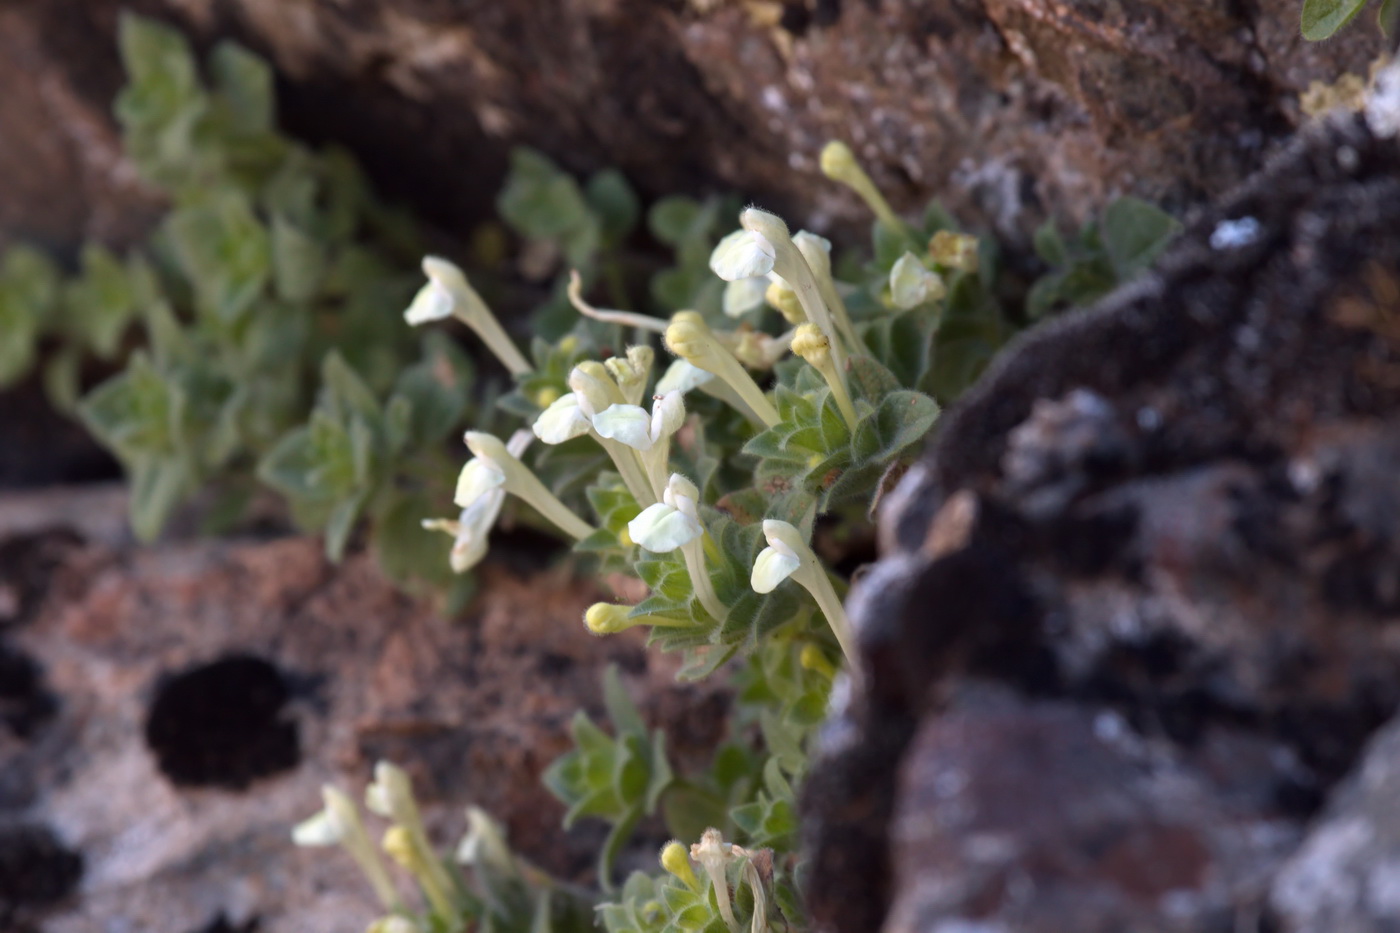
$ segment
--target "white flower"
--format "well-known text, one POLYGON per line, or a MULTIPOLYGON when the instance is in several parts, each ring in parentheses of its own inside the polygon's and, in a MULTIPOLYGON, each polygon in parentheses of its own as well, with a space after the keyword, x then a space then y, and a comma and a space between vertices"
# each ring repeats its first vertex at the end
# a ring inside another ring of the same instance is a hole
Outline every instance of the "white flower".
POLYGON ((341 792, 326 784, 323 789, 324 808, 313 816, 295 826, 292 831, 293 842, 298 846, 319 847, 335 845, 343 842, 354 833, 354 822, 347 822, 347 811, 353 819, 353 805, 341 792))
POLYGON ((768 546, 762 550, 755 561, 751 576, 751 588, 761 594, 769 593, 780 583, 799 569, 801 562, 801 553, 806 547, 795 527, 786 522, 768 519, 763 522, 763 530, 768 546))
MULTIPOLYGON (((427 530, 438 530, 453 536, 454 540, 449 559, 453 573, 464 573, 482 560, 488 549, 488 538, 503 506, 506 495, 504 488, 494 487, 483 493, 461 512, 459 519, 424 519, 421 524, 427 530)), ((530 431, 518 430, 511 438, 506 447, 508 453, 517 458, 522 456, 535 437, 530 431)))
POLYGON ((655 399, 652 412, 649 416, 639 405, 613 405, 593 418, 593 427, 601 437, 616 440, 636 450, 643 452, 650 451, 656 443, 674 434, 684 421, 685 411, 680 391, 675 390, 655 399))
POLYGON ((367 928, 366 933, 422 933, 422 929, 414 920, 398 915, 390 915, 377 920, 367 928))
POLYGON ((410 782, 407 773, 401 768, 387 761, 380 761, 375 765, 374 780, 366 789, 365 805, 371 812, 404 825, 416 823, 416 807, 413 801, 410 782))
MULTIPOLYGON (((479 453, 474 449, 475 456, 465 464, 459 476, 454 496, 455 505, 465 508, 469 507, 483 496, 504 486, 506 479, 506 473, 503 465, 494 458, 479 453)), ((468 438, 479 432, 468 432, 468 438)))
POLYGON ((831 273, 831 263, 830 256, 832 245, 829 240, 816 234, 803 230, 792 236, 793 241, 813 272, 819 275, 825 275, 829 277, 831 273))
POLYGON ((704 533, 697 512, 698 488, 681 474, 672 474, 663 495, 663 501, 649 506, 628 524, 628 532, 631 539, 647 550, 659 553, 672 551, 700 537, 704 533))
POLYGON ((604 368, 613 379, 627 402, 631 404, 638 404, 643 396, 644 388, 654 362, 655 353, 651 347, 643 345, 628 347, 624 358, 612 357, 604 361, 604 368))
POLYGON ((587 361, 578 365, 569 373, 568 384, 577 398, 577 403, 583 415, 591 419, 599 413, 614 404, 625 402, 621 392, 603 364, 596 361, 587 361))
POLYGON ((454 263, 435 257, 424 257, 422 267, 429 280, 427 284, 421 288, 404 314, 407 323, 414 326, 451 317, 458 302, 456 296, 465 292, 469 287, 465 276, 454 263))
POLYGON ((556 445, 587 433, 591 424, 589 417, 582 410, 579 394, 571 392, 562 396, 549 406, 535 421, 532 427, 534 435, 547 444, 556 445))
POLYGON ((762 306, 771 280, 767 277, 758 276, 738 279, 728 283, 723 291, 722 308, 725 315, 734 318, 738 318, 762 306))
POLYGON ((892 300, 896 307, 907 310, 931 300, 942 298, 946 293, 946 286, 938 274, 926 268, 913 253, 906 251, 891 268, 889 280, 892 300))
POLYGON ((668 368, 656 385, 656 393, 665 395, 673 391, 688 392, 714 379, 714 374, 700 368, 684 359, 677 359, 668 368))
POLYGON ((709 265, 716 275, 727 281, 765 276, 773 270, 776 253, 773 244, 761 234, 748 230, 740 230, 732 233, 722 239, 711 254, 709 265))

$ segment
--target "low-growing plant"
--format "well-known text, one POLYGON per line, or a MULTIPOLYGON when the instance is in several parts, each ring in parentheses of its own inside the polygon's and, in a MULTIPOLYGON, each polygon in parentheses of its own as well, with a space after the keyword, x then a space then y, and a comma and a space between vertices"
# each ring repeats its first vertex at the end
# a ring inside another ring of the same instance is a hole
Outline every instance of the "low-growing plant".
POLYGON ((333 558, 367 517, 382 565, 395 580, 461 581, 487 555, 491 531, 505 508, 570 542, 580 567, 635 576, 648 593, 638 604, 596 603, 581 622, 600 636, 640 627, 653 648, 681 654, 680 677, 729 676, 736 692, 725 738, 700 773, 676 773, 662 732, 649 729, 613 671, 603 685, 611 733, 580 711, 571 725, 575 748, 548 768, 544 782, 566 807, 565 823, 599 819, 612 827, 598 858, 599 893, 562 885, 510 852, 498 826, 472 809, 467 837, 450 859, 431 849, 404 771, 381 763, 365 805, 391 825, 377 846, 351 800, 327 787, 322 811, 294 831, 300 845, 341 845, 359 864, 385 907, 376 932, 506 930, 717 931, 803 929, 795 799, 834 681, 862 678, 842 600, 848 584, 822 560, 869 522, 876 503, 922 446, 943 406, 965 391, 1009 336, 1036 317, 1098 296, 1151 262, 1177 227, 1144 202, 1121 200, 1069 241, 1048 225, 1035 238, 1049 271, 1022 305, 1006 306, 996 243, 964 231, 935 203, 914 223, 896 213, 842 142, 823 149, 822 172, 859 195, 874 213, 870 256, 834 255, 830 241, 724 198, 665 197, 645 211, 623 178, 607 170, 581 184, 537 152, 518 150, 497 207, 538 274, 557 274, 550 299, 535 312, 530 352, 522 353, 459 266, 437 256, 422 260, 428 281, 415 294, 400 270, 416 239, 400 215, 381 206, 344 153, 308 150, 276 133, 268 66, 236 45, 216 47, 203 82, 186 42, 165 27, 127 16, 121 42, 131 81, 118 104, 129 154, 146 179, 169 193, 173 209, 147 247, 122 260, 90 248, 80 277, 67 281, 35 251, 13 250, 0 265, 0 319, 14 336, 0 356, 0 377, 15 378, 35 362, 37 341, 52 341, 45 381, 121 459, 132 480, 132 523, 145 538, 156 534, 176 502, 211 481, 244 496, 256 479, 281 493, 303 525, 322 530, 333 558), (393 312, 404 307, 408 323, 464 322, 514 381, 498 398, 442 328, 429 329, 415 362, 412 338, 393 312), (614 884, 614 865, 644 819, 658 813, 677 840, 663 847, 656 868, 614 884), (644 218, 647 232, 673 259, 651 277, 640 312, 626 307, 636 286, 622 261, 644 218), (90 354, 124 367, 78 401, 79 364, 90 354), (381 850, 416 879, 422 902, 404 903, 380 857, 381 850), (470 460, 457 472, 444 439, 466 422, 470 460), (597 290, 616 308, 589 304, 597 290))
MULTIPOLYGON (((525 363, 458 267, 435 256, 423 261, 428 280, 405 314, 411 324, 456 318, 471 327, 516 376, 518 388, 501 405, 528 424, 508 437, 468 430, 469 459, 457 478, 458 516, 427 523, 452 536, 451 555, 458 570, 484 558, 491 525, 507 497, 517 497, 599 568, 638 577, 649 595, 638 604, 598 603, 587 610, 583 624, 601 636, 640 626, 655 649, 681 653, 683 680, 728 671, 738 689, 727 736, 701 774, 677 774, 668 760, 664 733, 649 730, 613 671, 603 685, 612 734, 580 711, 571 726, 575 748, 548 768, 544 783, 566 806, 565 826, 586 818, 611 824, 596 870, 605 893, 596 918, 611 933, 801 929, 800 866, 796 849, 796 792, 806 771, 808 749, 836 677, 862 678, 841 597, 847 586, 817 555, 822 541, 868 519, 881 492, 917 452, 945 401, 963 391, 1016 327, 997 300, 995 245, 960 231, 936 204, 917 225, 896 216, 844 144, 834 142, 822 152, 822 171, 863 196, 875 214, 872 260, 833 267, 830 242, 752 206, 738 213, 740 227, 717 239, 713 206, 671 199, 653 207, 648 221, 660 239, 677 246, 678 264, 653 281, 653 296, 679 304, 667 318, 592 306, 576 273, 564 291, 580 318, 567 334, 535 343, 525 363), (614 861, 643 819, 659 812, 676 839, 662 848, 656 872, 634 872, 620 888, 611 887, 614 861), (693 271, 702 252, 710 275, 693 271)), ((1102 293, 1149 263, 1176 229, 1174 221, 1140 201, 1120 201, 1069 243, 1047 225, 1036 244, 1052 270, 1035 289, 1023 320, 1102 293)), ((457 874, 452 886, 433 879, 441 862, 400 858, 425 890, 425 908, 408 912, 392 901, 379 929, 584 929, 593 923, 543 878, 504 915, 485 906, 457 874)), ((507 185, 507 219, 574 256, 580 226, 524 217, 519 204, 547 213, 554 198, 574 215, 581 198, 572 182, 532 155, 507 185)))

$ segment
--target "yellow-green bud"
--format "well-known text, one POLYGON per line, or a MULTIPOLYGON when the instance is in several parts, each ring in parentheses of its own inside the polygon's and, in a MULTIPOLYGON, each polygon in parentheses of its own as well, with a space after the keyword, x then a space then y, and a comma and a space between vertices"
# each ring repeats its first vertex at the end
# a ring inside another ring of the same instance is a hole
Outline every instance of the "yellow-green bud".
POLYGON ((585 626, 595 635, 613 634, 635 626, 640 621, 627 618, 632 607, 626 605, 598 602, 589 607, 584 616, 585 626))
POLYGON ((768 287, 765 293, 765 301, 777 310, 789 323, 800 324, 808 320, 795 290, 773 281, 768 287))
POLYGON ((953 233, 947 230, 936 232, 929 243, 929 252, 934 262, 939 265, 972 273, 978 270, 978 241, 973 235, 953 233))
POLYGON ((393 825, 385 832, 381 844, 382 849, 398 864, 411 871, 416 871, 419 860, 410 831, 405 827, 398 825, 393 825))
POLYGON ((824 652, 816 645, 812 643, 807 643, 802 648, 799 657, 799 662, 803 669, 814 671, 828 677, 835 677, 836 669, 827 658, 824 652))
POLYGON ((837 139, 827 143, 820 153, 820 168, 823 174, 833 180, 851 185, 853 178, 862 177, 864 174, 855 157, 853 152, 847 144, 837 139))
POLYGON ((697 312, 683 311, 674 315, 665 335, 665 344, 674 354, 703 369, 713 371, 713 357, 717 349, 712 332, 701 316, 697 312))
POLYGON ((830 362, 830 340, 815 324, 807 323, 798 327, 791 346, 792 352, 820 370, 830 362))
POLYGON ((559 399, 561 395, 557 388, 551 386, 547 386, 540 389, 535 395, 535 401, 538 406, 542 408, 547 408, 559 399))
POLYGON ((679 879, 694 891, 700 892, 700 884, 692 866, 686 846, 677 841, 672 840, 665 845, 661 851, 659 859, 662 866, 666 871, 679 879))

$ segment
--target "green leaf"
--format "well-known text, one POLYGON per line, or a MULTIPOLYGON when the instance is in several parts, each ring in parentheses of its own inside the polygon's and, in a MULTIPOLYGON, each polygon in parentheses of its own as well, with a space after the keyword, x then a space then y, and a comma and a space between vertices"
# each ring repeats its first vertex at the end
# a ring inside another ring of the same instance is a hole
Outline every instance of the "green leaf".
POLYGON ((620 734, 645 735, 647 730, 639 712, 622 683, 617 665, 610 663, 605 669, 603 677, 603 689, 604 703, 610 720, 620 734))
POLYGON ((1174 218, 1152 205, 1137 198, 1123 197, 1112 202, 1104 211, 1100 231, 1104 248, 1120 281, 1125 281, 1149 266, 1182 227, 1174 218))
POLYGON ((661 199, 653 204, 647 215, 648 227, 654 237, 662 242, 673 247, 698 234, 703 235, 701 228, 703 217, 700 203, 691 198, 679 195, 672 195, 661 199))
POLYGON ((1377 21, 1378 27, 1385 36, 1389 37, 1395 34, 1397 22, 1400 18, 1400 0, 1382 0, 1377 12, 1377 21))
POLYGON ((599 219, 603 237, 607 243, 616 244, 623 240, 634 228, 640 215, 640 202, 635 192, 620 172, 610 169, 594 174, 586 184, 585 194, 589 205, 599 219))
POLYGON ((275 106, 272 70, 264 59, 235 42, 222 41, 215 46, 209 60, 210 75, 227 109, 232 128, 245 135, 270 132, 273 128, 275 106))
POLYGON ((92 349, 102 359, 111 359, 118 350, 121 338, 134 315, 136 295, 128 268, 100 246, 90 245, 84 248, 82 256, 83 273, 80 278, 68 284, 64 291, 64 304, 69 320, 68 326, 76 340, 92 349))
POLYGON ((228 325, 244 315, 260 296, 271 273, 271 243, 267 232, 254 215, 245 196, 226 189, 209 200, 208 204, 176 211, 165 221, 165 229, 181 267, 193 286, 202 311, 228 325))
POLYGON ((321 243, 298 228, 282 214, 273 216, 271 242, 273 269, 273 280, 279 296, 290 302, 307 302, 317 294, 327 266, 325 249, 321 243))
POLYGON ((1356 16, 1365 4, 1366 0, 1304 0, 1301 16, 1301 31, 1304 38, 1310 41, 1319 41, 1329 38, 1356 16))
POLYGON ((193 479, 186 461, 174 458, 154 458, 144 458, 133 464, 130 474, 130 494, 129 513, 134 534, 141 542, 151 542, 158 536, 170 513, 191 484, 193 479))
POLYGON ((503 220, 521 235, 535 239, 557 239, 585 225, 590 219, 589 208, 575 180, 558 169, 552 161, 536 151, 521 146, 511 151, 508 181, 497 199, 497 207, 503 220))
POLYGON ((1048 220, 1035 231, 1033 238, 1033 246, 1036 253, 1043 261, 1052 266, 1061 266, 1069 263, 1069 256, 1068 249, 1063 238, 1053 220, 1048 220))
POLYGON ((327 559, 334 563, 339 563, 343 556, 351 532, 364 504, 364 496, 355 496, 338 503, 332 510, 325 529, 325 550, 327 559))

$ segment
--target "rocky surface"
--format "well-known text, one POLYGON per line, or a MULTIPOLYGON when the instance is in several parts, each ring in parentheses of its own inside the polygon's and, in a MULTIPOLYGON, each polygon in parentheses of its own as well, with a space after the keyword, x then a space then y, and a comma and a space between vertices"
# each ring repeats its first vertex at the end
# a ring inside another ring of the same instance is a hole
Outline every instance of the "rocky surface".
POLYGON ((437 842, 454 844, 465 828, 464 805, 479 804, 505 824, 513 844, 535 862, 571 878, 588 872, 602 838, 597 826, 561 832, 562 809, 537 780, 542 769, 568 746, 567 723, 579 707, 601 716, 600 678, 604 665, 616 661, 645 711, 670 728, 679 756, 703 754, 723 719, 706 715, 708 691, 675 686, 672 669, 630 637, 593 638, 578 620, 599 593, 563 568, 528 572, 495 562, 481 569, 481 593, 456 623, 393 590, 364 555, 333 568, 312 539, 174 541, 142 550, 129 545, 120 489, 0 496, 0 930, 23 929, 40 913, 46 933, 205 929, 221 916, 236 929, 256 919, 259 932, 362 929, 375 910, 370 891, 342 853, 292 847, 288 827, 318 809, 322 782, 361 792, 375 761, 386 757, 409 767, 437 842))
POLYGON ((1298 0, 1225 3, 1118 0, 1066 4, 1045 0, 593 0, 448 4, 437 0, 26 0, 0 11, 0 70, 8 94, 0 105, 0 164, 11 193, 0 207, 0 234, 70 245, 87 236, 118 241, 146 218, 152 205, 117 152, 109 105, 121 79, 112 36, 120 7, 165 17, 207 39, 234 34, 273 58, 282 73, 285 120, 293 133, 347 143, 363 157, 377 183, 458 234, 485 218, 512 145, 532 144, 579 171, 618 166, 649 195, 717 188, 739 191, 808 224, 865 223, 866 212, 816 170, 816 153, 829 137, 848 139, 898 204, 916 209, 935 194, 966 219, 1021 243, 1045 214, 1078 219, 1096 210, 1114 193, 1135 193, 1179 211, 1229 189, 1299 123, 1297 97, 1311 82, 1364 72, 1381 47, 1376 29, 1359 22, 1329 43, 1305 44, 1298 35, 1298 0))
MULTIPOLYGON (((1400 490, 1393 469, 1400 452, 1400 147, 1352 115, 1313 128, 1260 175, 1197 219, 1148 277, 1025 338, 944 418, 933 452, 898 489, 883 519, 887 553, 851 597, 873 689, 852 697, 828 731, 805 804, 813 908, 820 929, 846 931, 1086 931, 1383 930, 1400 923, 1386 880, 1392 821, 1367 822, 1397 762, 1379 741, 1352 791, 1331 795, 1400 702, 1400 490)), ((1370 124, 1395 132, 1378 108, 1370 124)))

